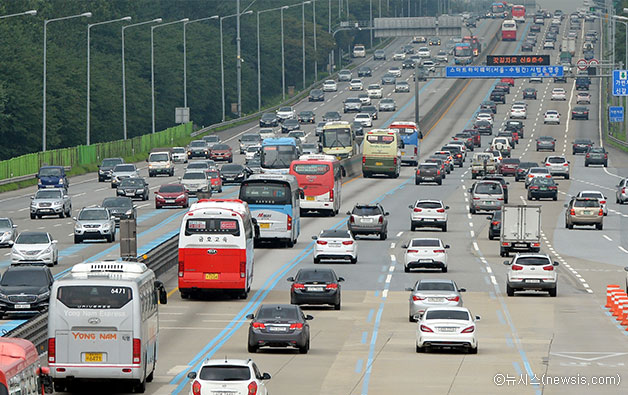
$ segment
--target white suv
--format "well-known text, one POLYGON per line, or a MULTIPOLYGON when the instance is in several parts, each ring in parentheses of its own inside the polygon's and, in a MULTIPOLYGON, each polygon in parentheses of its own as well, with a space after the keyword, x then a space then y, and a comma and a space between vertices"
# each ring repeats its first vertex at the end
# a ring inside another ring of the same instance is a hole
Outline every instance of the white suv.
POLYGON ((552 176, 562 176, 566 179, 570 179, 570 162, 563 156, 547 156, 544 162, 546 167, 549 171, 552 176))
POLYGON ((216 360, 204 360, 199 371, 200 372, 189 372, 187 377, 193 381, 190 390, 190 395, 201 394, 212 394, 216 393, 235 394, 252 394, 267 395, 266 381, 272 379, 269 373, 261 373, 256 364, 251 359, 247 360, 225 359, 216 360))
POLYGON ((445 206, 441 200, 417 200, 414 205, 410 205, 409 208, 412 209, 411 216, 411 231, 415 231, 416 228, 421 227, 440 227, 443 232, 447 232, 447 222, 448 216, 446 210, 448 210, 450 206, 445 206))
POLYGON ((504 265, 511 267, 508 272, 506 290, 508 296, 514 296, 514 292, 528 290, 547 291, 551 297, 555 297, 557 290, 557 272, 554 266, 558 266, 558 262, 552 262, 548 254, 517 254, 512 261, 504 261, 504 265))

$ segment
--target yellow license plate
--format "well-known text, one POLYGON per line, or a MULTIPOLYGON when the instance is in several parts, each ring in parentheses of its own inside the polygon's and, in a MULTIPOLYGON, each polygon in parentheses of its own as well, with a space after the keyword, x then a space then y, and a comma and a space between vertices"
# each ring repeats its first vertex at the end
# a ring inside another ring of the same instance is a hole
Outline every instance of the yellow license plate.
POLYGON ((381 166, 384 164, 381 162, 376 162, 375 165, 377 166, 381 166))
POLYGON ((205 273, 205 280, 218 280, 219 278, 219 273, 205 273))
POLYGON ((313 196, 306 196, 306 200, 309 201, 314 201, 315 199, 315 197, 313 196))
POLYGON ((270 227, 270 223, 259 223, 259 227, 262 229, 269 229, 270 227))
POLYGON ((103 354, 101 353, 85 353, 85 362, 102 362, 103 360, 103 354))

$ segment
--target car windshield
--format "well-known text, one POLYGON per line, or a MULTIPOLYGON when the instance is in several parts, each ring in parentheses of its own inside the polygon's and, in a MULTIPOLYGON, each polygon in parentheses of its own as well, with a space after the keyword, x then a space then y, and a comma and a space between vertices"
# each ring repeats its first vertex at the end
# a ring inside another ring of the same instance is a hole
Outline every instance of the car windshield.
POLYGON ((149 160, 151 162, 165 162, 170 160, 169 155, 166 153, 156 153, 150 155, 149 160))
POLYGON ((185 180, 203 180, 207 177, 206 176, 204 172, 186 172, 183 177, 182 179, 185 180))
POLYGON ((271 183, 244 182, 240 188, 239 197, 243 200, 250 204, 286 205, 291 203, 291 191, 289 185, 281 182, 271 183))
POLYGON ((256 134, 247 134, 249 135, 244 135, 241 137, 241 141, 246 142, 256 142, 260 140, 260 136, 256 134))
POLYGON ((172 185, 162 185, 159 190, 158 192, 161 193, 175 193, 179 192, 183 193, 185 190, 183 186, 181 185, 174 185, 170 184, 172 185))
POLYGON ((275 119, 275 115, 270 113, 264 113, 261 118, 264 120, 271 120, 275 119))
POLYGON ((561 157, 549 157, 548 160, 549 163, 558 164, 565 163, 566 161, 566 159, 561 157))
POLYGON ((603 148, 599 147, 600 148, 592 148, 588 151, 591 153, 605 153, 605 150, 603 148))
POLYGON ((2 277, 0 285, 3 286, 23 286, 44 287, 48 285, 48 279, 45 272, 41 270, 7 270, 2 277))
POLYGON ((35 194, 35 199, 57 199, 62 197, 62 195, 61 191, 55 190, 40 190, 35 194))
POLYGON ((39 176, 42 177, 59 177, 63 174, 62 173, 60 168, 43 168, 39 170, 39 176))
POLYGON ((0 219, 0 229, 10 229, 12 228, 12 224, 10 220, 6 218, 4 219, 0 219))
POLYGON ((118 165, 114 168, 114 172, 132 172, 136 170, 134 165, 130 164, 131 165, 118 165))
POLYGON ((420 281, 417 285, 416 289, 420 291, 455 291, 454 283, 448 282, 438 282, 424 281, 420 281))
POLYGON ((208 172, 207 173, 208 177, 214 179, 212 178, 217 178, 219 177, 219 173, 216 171, 210 171, 208 172))
POLYGON ((103 200, 102 206, 106 208, 116 208, 120 207, 125 208, 131 208, 133 205, 132 201, 130 198, 122 197, 120 198, 107 198, 103 200))
POLYGON ((376 206, 355 206, 352 211, 353 216, 354 215, 363 216, 369 216, 380 215, 382 214, 380 209, 376 206))
POLYGON ((143 187, 144 183, 142 179, 138 179, 126 178, 128 179, 123 179, 120 183, 119 187, 122 188, 126 188, 143 187))
POLYGON ((104 159, 102 162, 101 167, 113 167, 119 164, 123 163, 123 160, 118 158, 112 158, 110 159, 104 159))
POLYGON ((182 147, 174 147, 172 150, 173 153, 185 153, 185 149, 182 147))
POLYGON ((538 266, 551 265, 552 263, 547 257, 525 256, 516 259, 515 264, 525 265, 538 266))
POLYGON ((301 270, 297 275, 295 281, 300 282, 336 282, 333 273, 329 270, 301 270))
POLYGON ((576 144, 591 144, 591 141, 589 140, 576 139, 574 142, 576 144))
POLYGON ((604 197, 601 193, 597 192, 581 192, 579 195, 579 197, 590 198, 603 199, 604 197))
POLYGON ((230 147, 228 145, 224 144, 217 144, 213 146, 212 150, 230 150, 230 147))
POLYGON ((298 319, 297 313, 297 309, 290 306, 265 306, 260 309, 257 314, 255 318, 258 319, 273 319, 294 320, 298 319))
POLYGON ((506 158, 501 162, 504 164, 519 164, 520 162, 520 160, 516 158, 506 158))
POLYGON ((324 230, 320 235, 321 238, 351 238, 351 234, 346 230, 324 230))
POLYGON ((282 107, 280 108, 279 108, 278 112, 291 112, 292 110, 292 108, 290 107, 282 107))
POLYGON ((209 381, 246 381, 250 380, 251 376, 250 370, 248 366, 236 366, 222 365, 223 364, 215 366, 203 366, 199 374, 199 379, 209 381))
POLYGON ((462 320, 469 321, 469 315, 466 311, 454 310, 428 310, 425 316, 424 320, 462 320))
POLYGON ((411 245, 413 247, 440 247, 440 241, 436 239, 416 239, 412 240, 411 245))
POLYGON ((417 202, 417 203, 415 207, 420 208, 431 209, 435 209, 442 208, 442 204, 439 202, 424 201, 422 202, 417 202))
POLYGON ((122 287, 118 285, 111 286, 101 285, 103 286, 81 285, 74 285, 70 286, 59 286, 56 297, 62 304, 71 309, 119 309, 123 307, 133 299, 132 294, 132 289, 129 287, 122 287))
POLYGON ((46 244, 50 243, 47 233, 21 233, 15 242, 15 244, 46 244))
POLYGON ((81 211, 78 218, 80 220, 104 220, 108 219, 108 215, 107 210, 81 210, 81 211))
POLYGON ((599 201, 596 199, 587 198, 589 199, 579 199, 574 202, 574 207, 588 208, 592 208, 599 207, 599 201))
POLYGON ((192 162, 188 164, 187 169, 207 169, 208 167, 207 163, 203 162, 192 162))
POLYGON ((476 185, 475 192, 477 194, 502 195, 503 191, 500 184, 490 182, 492 183, 480 183, 476 185))
POLYGON ((421 164, 419 167, 419 171, 428 171, 437 170, 438 168, 438 166, 430 164, 421 164))
POLYGON ((219 142, 220 140, 221 139, 217 136, 206 136, 202 139, 206 142, 219 142))
POLYGON ((236 164, 226 164, 221 167, 221 172, 223 173, 228 172, 230 173, 241 172, 245 169, 244 168, 242 165, 236 164))
POLYGON ((531 181, 531 185, 536 186, 554 186, 555 184, 554 180, 550 178, 540 177, 536 177, 531 181))

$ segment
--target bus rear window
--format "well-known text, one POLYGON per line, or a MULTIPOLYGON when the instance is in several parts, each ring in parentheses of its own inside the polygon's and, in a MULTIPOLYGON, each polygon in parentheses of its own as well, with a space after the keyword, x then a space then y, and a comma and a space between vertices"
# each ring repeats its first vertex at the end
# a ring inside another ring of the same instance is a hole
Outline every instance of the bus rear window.
POLYGON ((392 135, 367 135, 367 140, 369 143, 376 144, 391 144, 394 140, 394 136, 392 135))
POLYGON ((236 236, 240 236, 240 231, 238 221, 235 219, 230 219, 214 218, 208 219, 202 218, 200 219, 188 219, 186 224, 185 235, 188 236, 192 234, 226 234, 236 236))
POLYGON ((297 174, 302 175, 322 175, 326 174, 329 170, 329 165, 323 164, 295 164, 293 169, 297 174))
POLYGON ((129 287, 113 286, 62 286, 57 289, 57 299, 68 308, 83 309, 119 309, 125 306, 128 302, 132 300, 132 289, 129 287))
POLYGON ((291 204, 291 198, 290 187, 282 183, 281 184, 263 183, 251 183, 245 182, 240 189, 240 198, 250 204, 260 204, 283 205, 291 204))

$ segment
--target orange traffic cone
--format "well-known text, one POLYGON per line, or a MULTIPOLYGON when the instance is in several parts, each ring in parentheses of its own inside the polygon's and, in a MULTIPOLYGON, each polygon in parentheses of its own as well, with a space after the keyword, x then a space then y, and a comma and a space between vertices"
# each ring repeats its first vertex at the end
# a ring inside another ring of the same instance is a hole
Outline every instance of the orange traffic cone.
POLYGON ((620 286, 618 285, 607 285, 607 302, 605 306, 607 308, 611 308, 612 306, 612 290, 616 289, 619 290, 620 290, 620 286))
POLYGON ((619 297, 626 295, 623 291, 619 290, 620 291, 614 291, 612 297, 613 307, 612 305, 611 310, 612 316, 618 317, 617 316, 619 315, 618 306, 619 297))
POLYGON ((628 306, 628 296, 620 296, 618 299, 618 303, 616 320, 621 322, 622 321, 626 318, 625 315, 624 309, 628 306))

